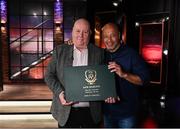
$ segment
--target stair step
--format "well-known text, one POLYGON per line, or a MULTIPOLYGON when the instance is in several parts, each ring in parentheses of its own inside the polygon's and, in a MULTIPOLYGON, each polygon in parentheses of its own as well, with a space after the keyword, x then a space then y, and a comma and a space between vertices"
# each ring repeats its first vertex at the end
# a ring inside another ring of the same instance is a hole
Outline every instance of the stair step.
POLYGON ((51 114, 13 114, 15 115, 10 114, 6 115, 2 114, 4 115, 0 115, 0 128, 58 128, 57 123, 54 119, 51 114))
POLYGON ((51 101, 0 101, 0 114, 5 113, 49 113, 50 111, 51 101))

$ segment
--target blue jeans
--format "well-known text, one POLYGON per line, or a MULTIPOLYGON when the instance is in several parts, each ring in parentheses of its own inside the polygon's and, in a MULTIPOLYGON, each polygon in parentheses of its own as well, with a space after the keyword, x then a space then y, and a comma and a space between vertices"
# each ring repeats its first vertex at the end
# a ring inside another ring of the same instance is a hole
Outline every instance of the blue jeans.
POLYGON ((107 115, 109 116, 104 116, 104 127, 107 128, 131 128, 135 127, 135 118, 136 117, 132 116, 126 118, 122 118, 122 117, 107 115))

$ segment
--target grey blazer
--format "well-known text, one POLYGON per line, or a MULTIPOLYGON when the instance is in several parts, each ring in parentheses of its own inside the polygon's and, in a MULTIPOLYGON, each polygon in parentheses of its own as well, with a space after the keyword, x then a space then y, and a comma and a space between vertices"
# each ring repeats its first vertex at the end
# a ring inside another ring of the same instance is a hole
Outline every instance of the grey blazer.
MULTIPOLYGON (((68 119, 70 112, 71 106, 65 106, 61 105, 59 98, 59 95, 61 91, 65 90, 64 83, 63 72, 63 68, 67 66, 72 66, 73 60, 73 50, 74 46, 73 45, 69 45, 64 44, 57 46, 53 54, 52 59, 49 64, 45 75, 45 81, 48 86, 53 93, 53 98, 51 108, 51 112, 53 116, 58 122, 60 126, 64 126, 66 123, 68 119)), ((88 65, 103 64, 104 62, 104 50, 99 48, 92 44, 88 44, 88 65)), ((94 122, 97 123, 101 121, 101 102, 90 102, 90 109, 94 122)))

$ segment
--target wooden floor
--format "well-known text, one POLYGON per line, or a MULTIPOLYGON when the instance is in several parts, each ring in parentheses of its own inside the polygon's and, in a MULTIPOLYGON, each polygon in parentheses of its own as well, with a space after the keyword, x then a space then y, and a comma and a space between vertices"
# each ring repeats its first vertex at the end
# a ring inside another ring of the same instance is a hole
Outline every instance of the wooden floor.
POLYGON ((3 91, 0 92, 0 101, 3 100, 51 100, 52 98, 52 93, 49 89, 46 84, 42 83, 30 84, 32 83, 28 84, 24 83, 25 84, 20 84, 6 85, 8 84, 3 85, 3 91))
POLYGON ((12 115, 0 115, 0 129, 7 129, 5 128, 11 129, 15 128, 16 129, 26 129, 30 128, 34 129, 38 129, 42 128, 47 129, 53 129, 58 128, 58 124, 57 123, 54 119, 51 114, 16 114, 12 115))

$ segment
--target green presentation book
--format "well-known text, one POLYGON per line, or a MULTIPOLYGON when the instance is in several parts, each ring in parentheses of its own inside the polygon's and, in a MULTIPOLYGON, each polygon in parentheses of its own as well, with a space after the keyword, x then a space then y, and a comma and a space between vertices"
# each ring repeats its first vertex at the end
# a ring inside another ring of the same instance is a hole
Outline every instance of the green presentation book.
POLYGON ((99 101, 104 100, 109 97, 115 97, 117 96, 116 91, 115 80, 114 73, 111 73, 107 65, 95 65, 91 66, 84 66, 66 67, 64 70, 65 91, 65 96, 67 101, 71 101, 75 102, 82 101, 99 101))

